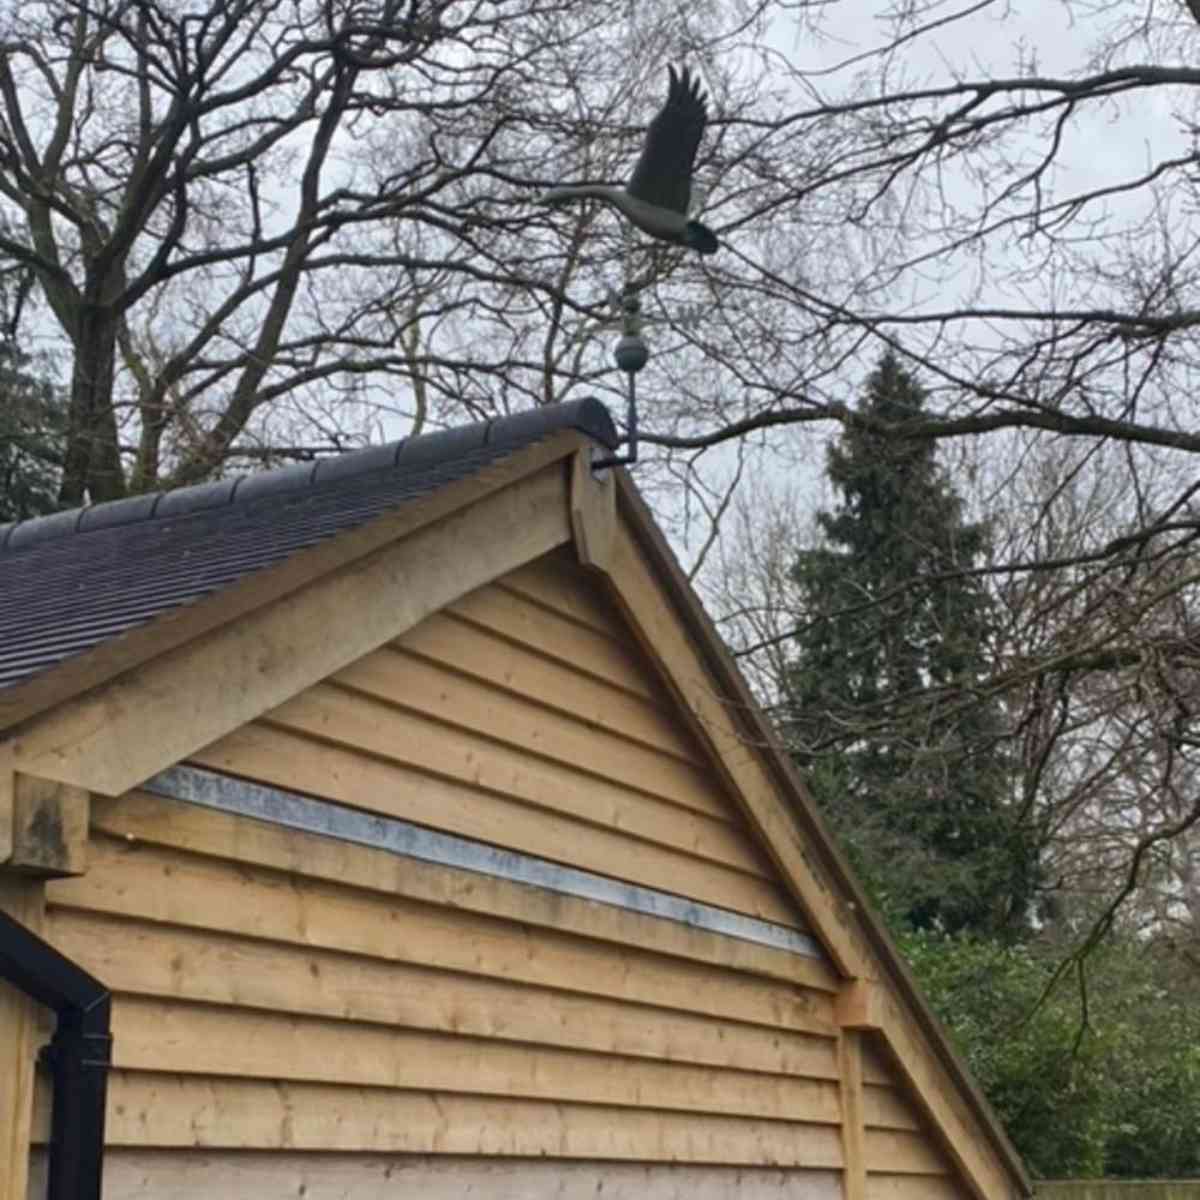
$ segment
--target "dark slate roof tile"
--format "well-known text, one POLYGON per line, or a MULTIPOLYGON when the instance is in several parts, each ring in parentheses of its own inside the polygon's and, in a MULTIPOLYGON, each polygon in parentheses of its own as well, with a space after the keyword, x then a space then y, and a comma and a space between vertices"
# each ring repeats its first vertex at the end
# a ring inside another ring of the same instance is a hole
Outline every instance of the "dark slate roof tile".
POLYGON ((568 427, 581 430, 612 450, 618 438, 606 409, 596 400, 584 400, 255 475, 120 501, 0 527, 0 689, 11 686, 280 561, 294 553, 473 474, 515 450, 568 427))
POLYGON ((478 424, 447 430, 408 440, 400 444, 397 449, 397 465, 406 469, 416 469, 428 463, 477 451, 486 445, 487 424, 478 424))
POLYGON ((90 531, 147 519, 154 515, 156 506, 161 498, 161 494, 153 493, 126 499, 107 502, 91 506, 81 510, 76 531, 90 531))
POLYGON ((34 520, 13 524, 6 527, 8 532, 1 546, 5 551, 21 549, 60 537, 74 532, 85 510, 70 510, 34 520))
POLYGON ((219 508, 230 504, 241 478, 214 481, 178 489, 158 495, 152 515, 162 518, 180 514, 189 514, 211 508, 219 508))
POLYGON ((282 469, 265 472, 238 480, 236 499, 241 503, 269 495, 293 492, 313 482, 315 468, 314 464, 305 462, 293 465, 282 469))
POLYGON ((398 449, 406 443, 401 442, 369 447, 359 451, 319 459, 315 465, 314 482, 326 483, 334 480, 375 470, 387 469, 395 466, 398 449))

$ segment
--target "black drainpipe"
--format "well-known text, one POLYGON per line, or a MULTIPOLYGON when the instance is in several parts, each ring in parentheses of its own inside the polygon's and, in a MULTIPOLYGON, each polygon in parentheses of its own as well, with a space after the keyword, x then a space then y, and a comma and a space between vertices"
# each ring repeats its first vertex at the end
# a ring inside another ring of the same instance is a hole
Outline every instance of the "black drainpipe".
POLYGON ((41 1050, 41 1062, 52 1072, 53 1098, 48 1169, 47 1200, 100 1200, 104 1139, 107 1075, 111 1060, 111 995, 101 983, 8 915, 0 911, 0 977, 57 1014, 57 1025, 51 1042, 41 1050))

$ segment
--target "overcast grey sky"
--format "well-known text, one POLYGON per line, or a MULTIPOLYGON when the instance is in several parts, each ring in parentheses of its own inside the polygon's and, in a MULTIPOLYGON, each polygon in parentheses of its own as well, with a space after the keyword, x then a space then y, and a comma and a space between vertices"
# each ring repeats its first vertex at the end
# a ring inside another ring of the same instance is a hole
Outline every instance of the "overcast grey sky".
MULTIPOLYGON (((895 49, 888 64, 888 90, 969 80, 1038 76, 1070 78, 1133 63, 1185 67, 1200 57, 1200 31, 1181 0, 998 0, 982 5, 966 0, 953 4, 934 1, 924 6, 930 22, 968 13, 895 49)), ((1190 153, 1193 140, 1176 115, 1191 108, 1195 89, 1158 87, 1083 107, 1073 119, 1049 181, 1060 198, 1108 188, 1139 175, 1161 159, 1190 153)), ((879 73, 880 65, 868 53, 888 43, 889 27, 877 15, 898 7, 883 0, 839 0, 822 8, 813 28, 780 17, 771 36, 777 50, 810 76, 812 86, 827 98, 841 95, 856 72, 879 73)), ((822 483, 823 443, 835 430, 804 428, 781 434, 774 442, 783 452, 758 453, 753 473, 762 481, 788 490, 802 509, 800 521, 829 498, 822 483)), ((1034 270, 1015 280, 990 272, 976 303, 1068 304, 1078 283, 1065 276, 1043 277, 1034 270)), ((1148 188, 1108 198, 1094 210, 1107 212, 1114 226, 1133 231, 1146 226, 1153 198, 1148 188)), ((951 284, 941 279, 920 298, 927 307, 946 308, 979 279, 965 255, 961 274, 951 284)), ((969 212, 979 208, 982 194, 979 183, 951 169, 943 184, 956 205, 969 212)), ((688 562, 705 542, 704 522, 699 520, 689 527, 675 526, 676 547, 688 562)), ((1181 239, 1193 236, 1190 194, 1175 192, 1174 228, 1181 239)), ((730 479, 736 466, 731 450, 710 454, 704 468, 713 479, 730 479)), ((1012 158, 1044 150, 1043 134, 1034 130, 1011 141, 1012 158)), ((845 380, 851 394, 872 364, 865 362, 845 380)), ((798 103, 812 105, 811 97, 798 98, 798 103)))

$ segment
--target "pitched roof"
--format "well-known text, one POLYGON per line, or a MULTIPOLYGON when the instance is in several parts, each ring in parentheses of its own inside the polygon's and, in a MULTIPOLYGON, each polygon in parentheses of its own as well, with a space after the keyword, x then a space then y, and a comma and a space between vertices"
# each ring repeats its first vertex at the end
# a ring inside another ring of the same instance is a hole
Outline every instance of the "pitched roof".
POLYGON ((0 526, 0 690, 9 688, 59 663, 339 533, 361 525, 384 512, 473 474, 506 456, 563 429, 577 429, 612 450, 619 438, 606 408, 589 398, 257 474, 121 500, 0 526))
POLYGON ((116 797, 384 644, 452 601, 547 552, 570 546, 621 609, 632 634, 659 669, 682 718, 711 755, 847 983, 838 998, 840 1024, 877 1032, 974 1195, 989 1200, 1030 1195, 1031 1186, 1015 1151, 949 1043, 860 889, 629 478, 620 470, 599 476, 586 470, 588 440, 613 448, 617 436, 604 406, 586 400, 389 447, 229 483, 84 510, 0 529, 0 669, 13 671, 0 693, 0 802, 14 772, 116 797), (5 629, 11 625, 21 639, 15 650, 5 629), (338 637, 321 636, 340 621, 338 637))

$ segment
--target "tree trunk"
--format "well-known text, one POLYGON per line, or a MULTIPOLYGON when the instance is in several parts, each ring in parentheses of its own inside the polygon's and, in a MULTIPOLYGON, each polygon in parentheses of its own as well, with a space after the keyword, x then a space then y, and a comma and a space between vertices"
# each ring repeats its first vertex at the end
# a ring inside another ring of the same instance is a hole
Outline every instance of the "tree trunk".
POLYGON ((117 328, 117 318, 111 309, 83 302, 76 325, 74 368, 68 417, 67 445, 58 502, 65 508, 80 505, 89 499, 94 502, 120 498, 126 493, 120 461, 115 415, 112 400, 117 328))

